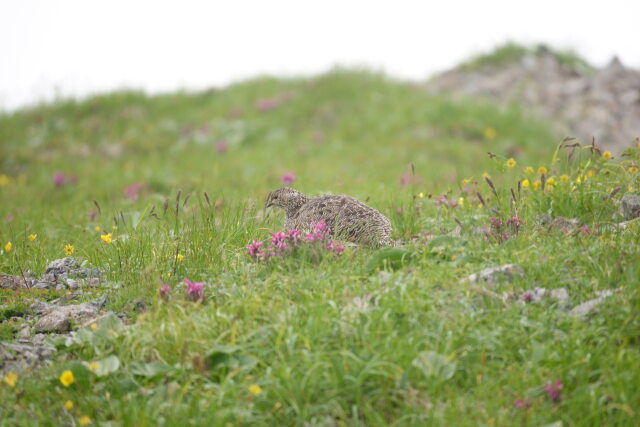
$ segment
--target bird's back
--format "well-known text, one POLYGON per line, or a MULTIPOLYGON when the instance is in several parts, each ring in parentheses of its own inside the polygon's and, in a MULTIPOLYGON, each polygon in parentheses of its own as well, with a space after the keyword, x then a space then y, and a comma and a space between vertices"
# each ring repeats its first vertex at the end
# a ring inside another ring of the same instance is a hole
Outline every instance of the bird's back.
POLYGON ((379 212, 356 199, 346 195, 324 195, 309 199, 299 210, 294 218, 287 219, 291 228, 308 229, 310 223, 324 220, 336 238, 374 246, 391 245, 391 226, 389 220, 379 212))

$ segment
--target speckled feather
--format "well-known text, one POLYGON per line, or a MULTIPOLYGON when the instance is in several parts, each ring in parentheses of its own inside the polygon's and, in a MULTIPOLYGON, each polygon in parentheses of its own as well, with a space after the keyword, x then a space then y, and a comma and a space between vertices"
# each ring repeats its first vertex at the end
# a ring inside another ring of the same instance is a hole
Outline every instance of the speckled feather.
POLYGON ((277 206, 283 208, 286 214, 285 230, 297 229, 305 231, 309 230, 310 224, 324 220, 336 239, 349 241, 370 246, 392 246, 390 221, 376 209, 370 207, 356 199, 345 195, 324 195, 310 198, 292 188, 283 188, 271 192, 267 199, 266 206, 277 206))

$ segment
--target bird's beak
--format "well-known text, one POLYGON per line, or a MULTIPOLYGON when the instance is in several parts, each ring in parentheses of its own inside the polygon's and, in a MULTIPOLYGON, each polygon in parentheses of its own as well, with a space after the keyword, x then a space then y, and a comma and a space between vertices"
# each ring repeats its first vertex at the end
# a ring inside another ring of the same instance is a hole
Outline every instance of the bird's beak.
POLYGON ((270 207, 271 205, 272 207, 271 201, 273 192, 270 192, 267 197, 265 205, 265 209, 270 207))

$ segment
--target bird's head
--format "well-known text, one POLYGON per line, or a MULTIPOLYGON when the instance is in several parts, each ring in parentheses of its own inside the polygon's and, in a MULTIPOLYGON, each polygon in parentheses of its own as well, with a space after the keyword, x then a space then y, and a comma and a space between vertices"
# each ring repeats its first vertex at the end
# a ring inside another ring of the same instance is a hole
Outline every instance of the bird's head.
POLYGON ((282 208, 287 212, 297 210, 300 206, 306 202, 307 198, 304 194, 291 188, 286 187, 270 192, 267 198, 265 206, 267 208, 272 206, 276 206, 282 208))

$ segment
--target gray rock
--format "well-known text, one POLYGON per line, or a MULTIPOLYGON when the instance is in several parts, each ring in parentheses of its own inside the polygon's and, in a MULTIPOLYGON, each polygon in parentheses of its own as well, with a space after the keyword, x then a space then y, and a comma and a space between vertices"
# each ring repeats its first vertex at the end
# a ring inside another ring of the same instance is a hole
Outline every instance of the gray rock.
POLYGON ((622 199, 622 209, 625 220, 631 220, 640 217, 640 195, 626 194, 622 199))
POLYGON ((53 306, 46 310, 43 315, 38 321, 35 326, 36 332, 55 333, 63 333, 71 330, 71 321, 78 323, 85 323, 95 319, 99 316, 99 308, 91 303, 83 303, 83 304, 60 306, 53 306))
POLYGON ((19 339, 26 339, 30 338, 31 334, 31 330, 30 327, 26 326, 25 326, 17 333, 16 338, 19 339))
POLYGON ((47 289, 51 289, 53 286, 54 285, 50 282, 42 281, 38 281, 33 287, 33 288, 38 289, 42 289, 46 290, 47 289))
POLYGON ((511 282, 512 281, 519 278, 523 278, 525 274, 523 268, 516 264, 508 264, 500 266, 484 269, 478 273, 472 274, 467 278, 462 280, 461 282, 468 282, 472 284, 476 284, 480 283, 492 286, 501 281, 511 282))
POLYGON ((56 285, 55 289, 58 290, 65 290, 66 288, 66 286, 64 284, 60 283, 56 285))
POLYGON ((609 296, 613 295, 613 291, 606 290, 597 292, 598 297, 587 301, 573 308, 569 313, 571 315, 577 317, 583 317, 594 311, 596 307, 604 302, 609 296))
POLYGON ((80 268, 80 264, 72 257, 66 257, 61 259, 57 259, 49 263, 45 272, 44 279, 50 281, 56 281, 65 277, 68 272, 72 270, 80 268))
POLYGON ((559 302, 565 302, 569 300, 569 295, 566 289, 564 288, 558 288, 550 291, 549 297, 559 302))
POLYGON ((10 372, 19 373, 26 370, 31 370, 44 364, 49 364, 56 349, 45 344, 44 340, 34 337, 31 342, 21 343, 14 343, 0 342, 0 374, 4 374, 10 372))
POLYGON ((3 274, 0 277, 0 288, 5 289, 9 289, 13 290, 29 288, 32 284, 32 280, 28 278, 24 278, 20 276, 7 275, 3 274))
POLYGON ((80 282, 79 280, 71 279, 66 279, 66 283, 69 288, 70 289, 74 290, 79 288, 80 286, 80 282))

